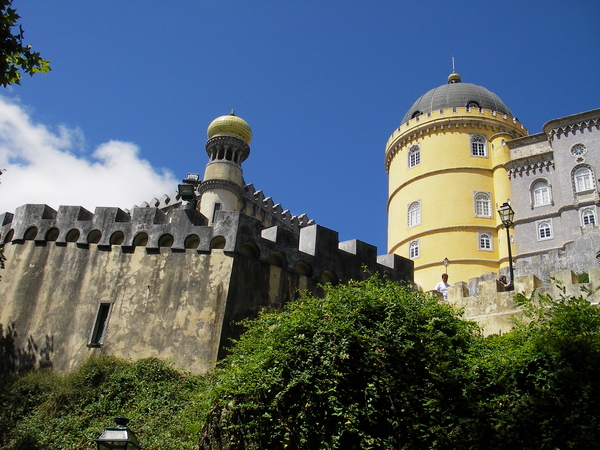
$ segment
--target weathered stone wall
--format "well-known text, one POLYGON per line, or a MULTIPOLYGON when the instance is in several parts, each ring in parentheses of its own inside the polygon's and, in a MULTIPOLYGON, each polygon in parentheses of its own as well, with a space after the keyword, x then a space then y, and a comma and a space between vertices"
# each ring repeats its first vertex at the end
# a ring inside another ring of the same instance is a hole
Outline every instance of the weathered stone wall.
MULTIPOLYGON (((513 326, 513 318, 522 316, 522 311, 515 305, 514 298, 515 293, 523 293, 528 296, 535 292, 539 295, 547 294, 557 299, 562 293, 557 283, 553 282, 550 286, 543 287, 541 282, 535 275, 515 276, 515 291, 506 291, 504 286, 495 279, 478 282, 479 295, 470 296, 466 283, 458 283, 448 289, 448 301, 458 307, 463 309, 465 318, 477 322, 483 329, 485 335, 509 332, 513 326)), ((559 282, 565 289, 565 295, 577 296, 581 294, 581 288, 585 288, 593 291, 600 288, 600 267, 589 268, 589 283, 578 284, 576 275, 570 270, 553 271, 549 276, 559 282)), ((596 304, 600 303, 600 291, 596 291, 589 298, 591 303, 596 304)))
POLYGON ((176 252, 166 249, 150 254, 140 247, 131 253, 122 251, 122 246, 107 251, 93 244, 83 249, 72 243, 62 246, 27 242, 6 246, 7 266, 0 284, 0 323, 11 329, 14 340, 16 366, 35 361, 35 366, 49 366, 60 372, 65 372, 80 364, 86 356, 102 353, 133 359, 155 356, 174 359, 176 363, 195 372, 204 372, 216 361, 233 260, 221 250, 214 250, 209 254, 199 254, 191 250, 176 252), (98 348, 88 348, 99 302, 112 302, 103 345, 98 348))
POLYGON ((0 230, 7 260, 0 287, 0 313, 2 357, 0 375, 35 367, 51 367, 60 372, 70 371, 88 356, 103 353, 131 359, 149 357, 171 358, 179 365, 194 372, 203 372, 211 368, 229 343, 241 330, 233 322, 254 316, 263 307, 280 307, 304 289, 320 295, 319 283, 326 281, 341 282, 365 277, 364 269, 385 274, 392 280, 412 283, 412 261, 393 255, 377 256, 375 247, 355 240, 340 243, 336 232, 317 225, 306 226, 297 232, 279 227, 263 228, 260 221, 241 213, 218 211, 213 226, 205 226, 201 216, 192 210, 175 210, 166 214, 154 208, 134 208, 131 214, 116 208, 98 208, 94 214, 79 207, 61 207, 57 212, 45 205, 27 205, 0 217, 0 230), (102 342, 91 342, 100 306, 109 304, 110 310, 102 342))

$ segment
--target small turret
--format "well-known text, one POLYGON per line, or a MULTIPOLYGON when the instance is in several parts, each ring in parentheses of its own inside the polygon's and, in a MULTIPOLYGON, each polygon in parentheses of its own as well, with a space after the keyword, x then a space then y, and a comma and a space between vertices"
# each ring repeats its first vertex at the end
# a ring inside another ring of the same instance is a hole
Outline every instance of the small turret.
POLYGON ((252 138, 252 132, 250 126, 242 119, 236 116, 233 110, 230 115, 218 117, 209 124, 207 131, 206 151, 209 157, 209 161, 205 169, 204 180, 200 185, 198 191, 201 196, 198 209, 208 220, 209 225, 213 223, 214 215, 217 210, 234 211, 240 211, 242 207, 242 198, 244 185, 241 164, 248 156, 250 152, 249 144, 252 138))

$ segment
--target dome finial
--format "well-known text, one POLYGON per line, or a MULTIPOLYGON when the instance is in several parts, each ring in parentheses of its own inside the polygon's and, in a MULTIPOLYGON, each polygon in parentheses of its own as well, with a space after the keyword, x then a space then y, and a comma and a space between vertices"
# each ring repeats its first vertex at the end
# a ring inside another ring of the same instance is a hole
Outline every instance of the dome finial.
POLYGON ((230 116, 235 116, 235 110, 233 107, 230 113, 230 116))
POLYGON ((455 68, 455 62, 454 55, 452 55, 452 72, 448 77, 448 84, 455 83, 461 83, 461 79, 460 75, 456 73, 455 68))

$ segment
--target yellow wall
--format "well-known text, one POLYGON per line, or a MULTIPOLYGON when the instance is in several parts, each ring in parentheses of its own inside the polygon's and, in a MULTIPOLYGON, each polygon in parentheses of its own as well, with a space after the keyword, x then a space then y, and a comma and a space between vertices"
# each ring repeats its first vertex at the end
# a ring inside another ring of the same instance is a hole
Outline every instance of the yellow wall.
POLYGON ((450 261, 448 272, 451 284, 468 280, 487 272, 497 272, 501 266, 501 259, 506 257, 506 239, 499 245, 498 230, 503 233, 496 208, 510 198, 510 185, 504 165, 509 159, 508 146, 502 146, 502 141, 526 134, 526 130, 514 119, 494 114, 490 111, 469 111, 458 107, 456 112, 449 108, 442 114, 437 111, 411 120, 393 133, 386 148, 386 160, 389 178, 388 223, 388 252, 409 257, 409 244, 419 238, 420 256, 415 259, 415 282, 425 290, 433 289, 445 271, 442 261, 447 257, 450 261), (491 217, 475 217, 474 193, 479 191, 491 193, 491 217), (471 134, 484 135, 487 141, 487 157, 471 156, 471 134), (421 201, 421 223, 408 229, 407 218, 408 206, 415 201, 421 201), (408 169, 408 152, 414 144, 420 145, 420 164, 408 169), (478 249, 478 231, 491 234, 492 251, 478 249))

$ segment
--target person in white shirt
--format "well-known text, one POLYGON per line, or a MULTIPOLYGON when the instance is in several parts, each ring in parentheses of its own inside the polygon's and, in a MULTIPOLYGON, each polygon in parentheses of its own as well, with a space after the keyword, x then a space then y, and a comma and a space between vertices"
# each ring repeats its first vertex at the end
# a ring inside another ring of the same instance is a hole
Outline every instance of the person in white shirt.
POLYGON ((443 300, 447 300, 447 295, 448 289, 451 285, 447 282, 448 280, 448 276, 445 272, 443 275, 442 273, 442 281, 438 282, 436 286, 435 285, 435 290, 439 292, 443 295, 443 300))

